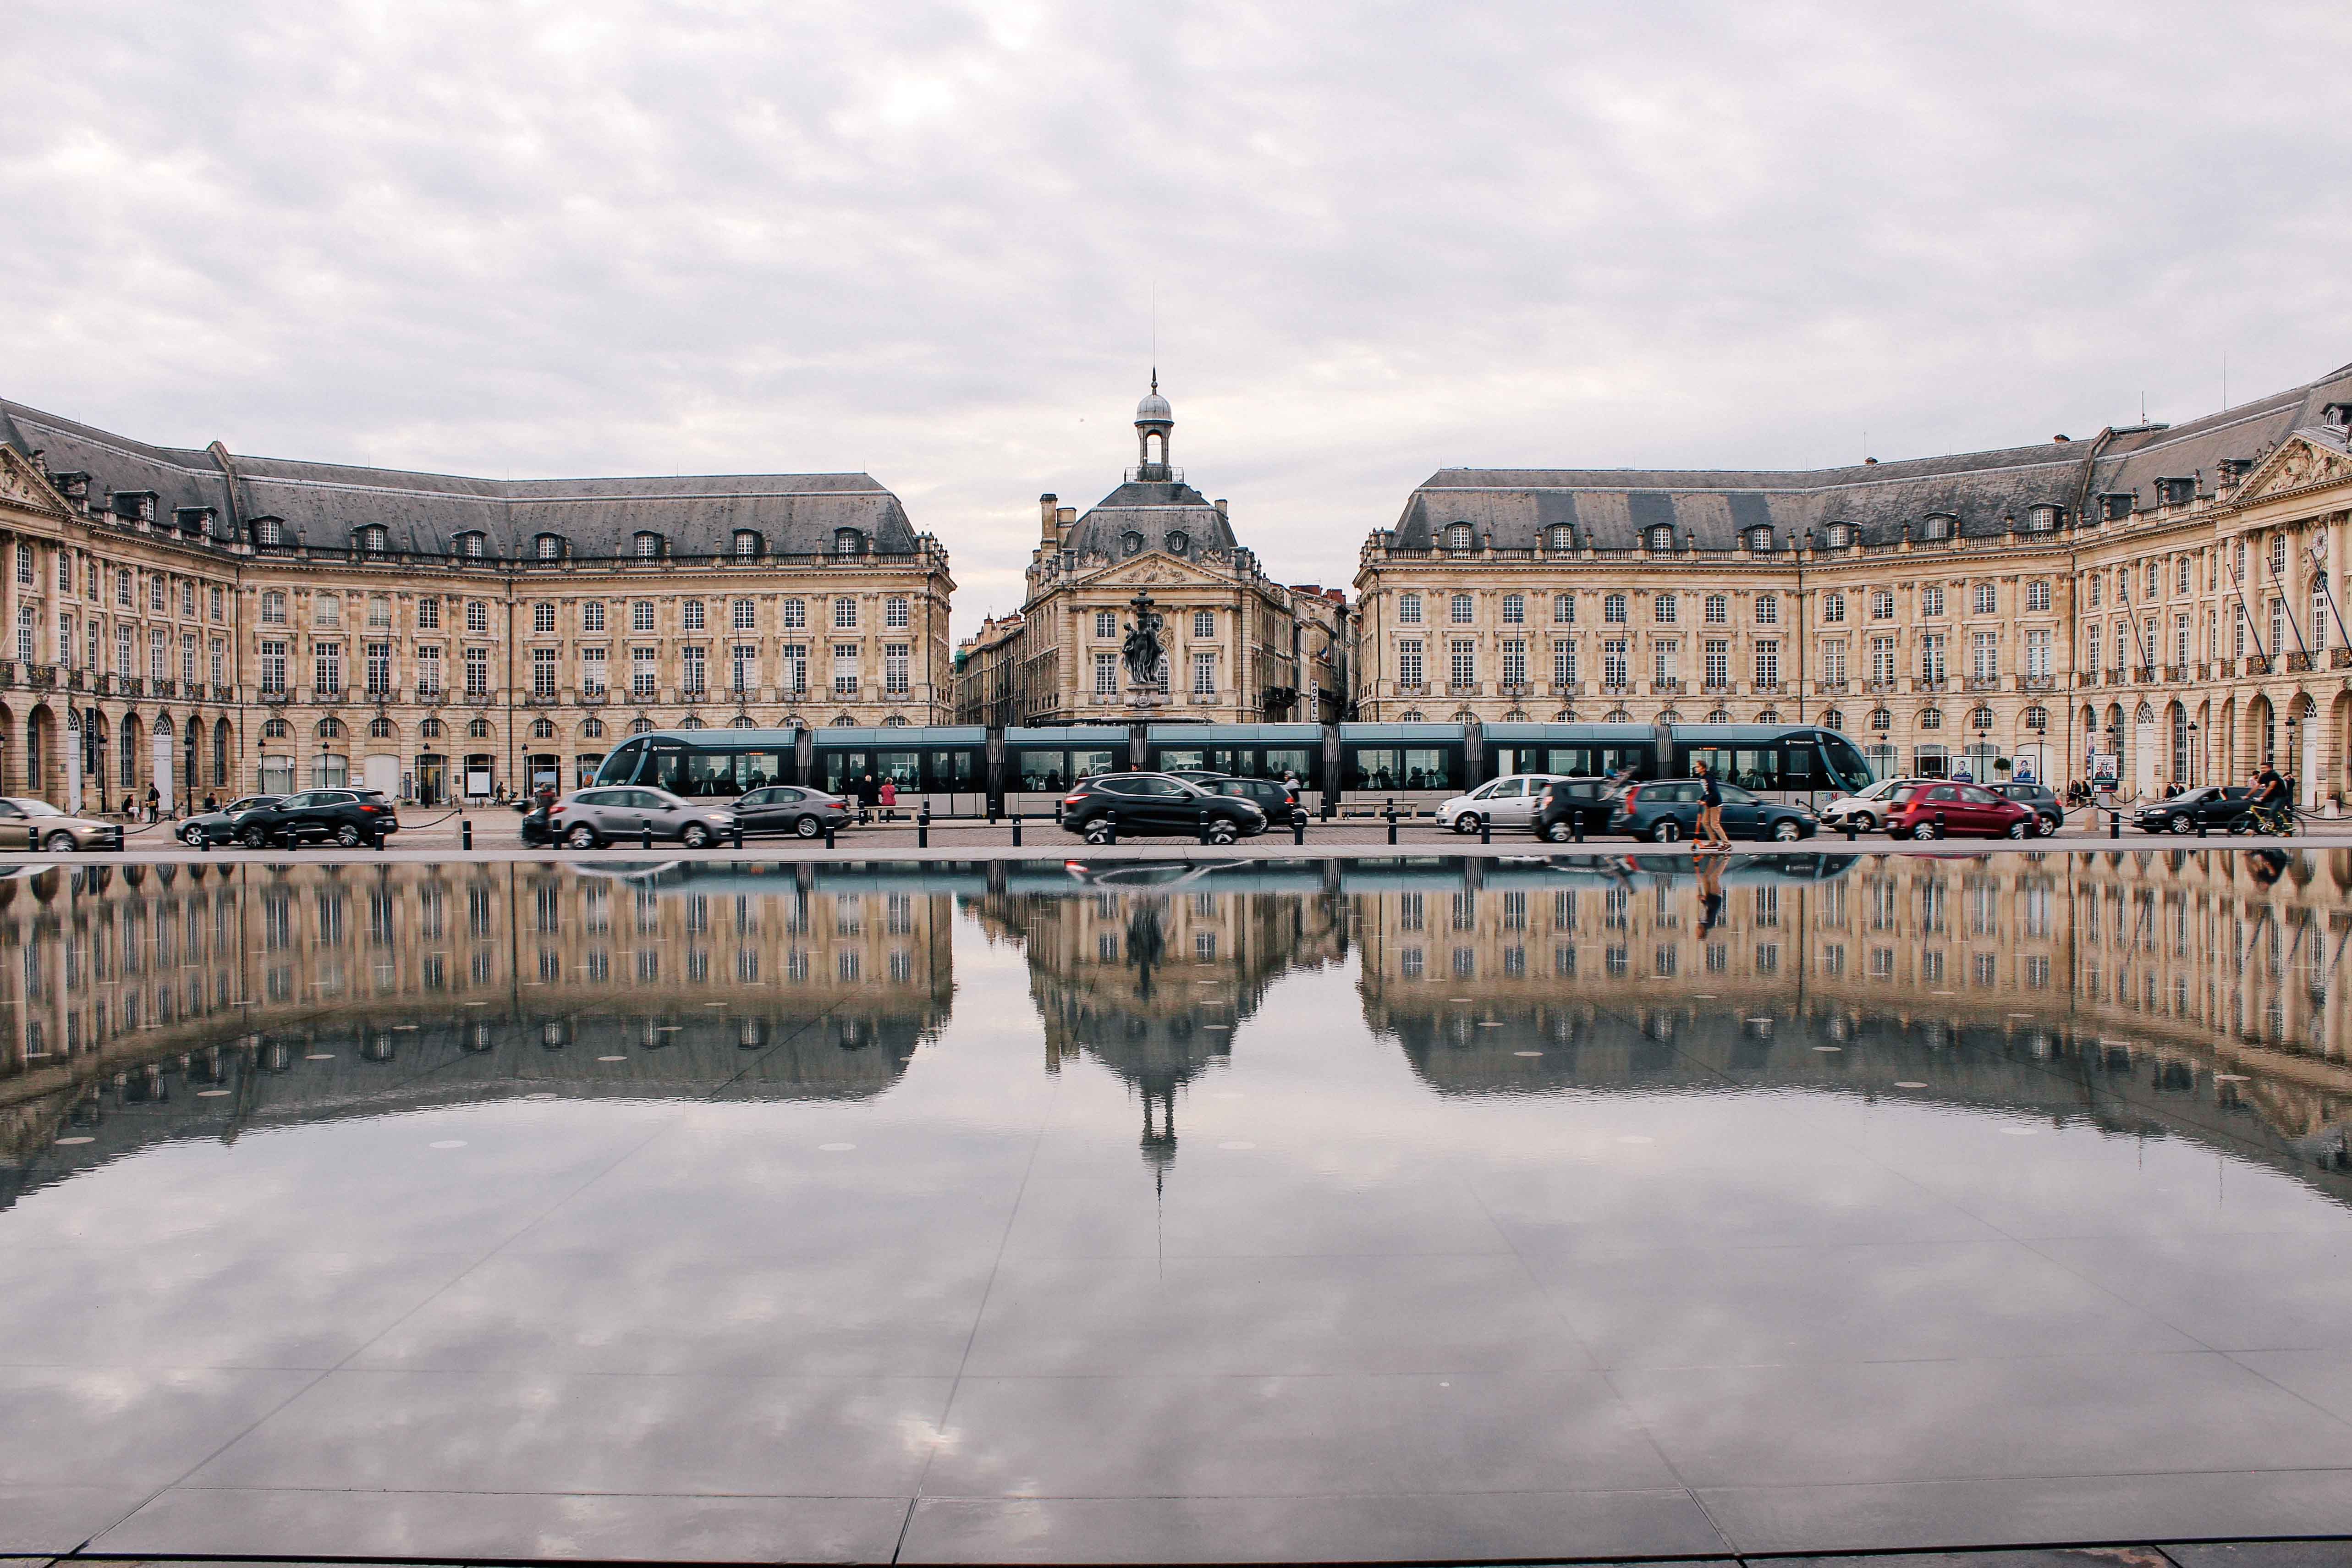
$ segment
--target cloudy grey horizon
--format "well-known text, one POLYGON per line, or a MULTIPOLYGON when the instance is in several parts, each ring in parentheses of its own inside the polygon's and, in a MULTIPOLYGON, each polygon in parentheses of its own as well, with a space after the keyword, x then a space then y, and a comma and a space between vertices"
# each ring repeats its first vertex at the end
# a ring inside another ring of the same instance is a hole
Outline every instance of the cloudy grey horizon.
POLYGON ((866 470, 951 551, 960 633, 1018 603, 1041 490, 1088 506, 1135 460, 1130 417, 1154 360, 1178 417, 1172 456, 1283 581, 1347 584, 1361 542, 1441 467, 1800 468, 2001 447, 2212 411, 2232 403, 2306 382, 2352 358, 2352 306, 2334 284, 2352 247, 2352 207, 2334 163, 2352 20, 2342 5, 633 5, 193 6, 20 2, 0 59, 1 395, 153 443, 482 476, 866 470))

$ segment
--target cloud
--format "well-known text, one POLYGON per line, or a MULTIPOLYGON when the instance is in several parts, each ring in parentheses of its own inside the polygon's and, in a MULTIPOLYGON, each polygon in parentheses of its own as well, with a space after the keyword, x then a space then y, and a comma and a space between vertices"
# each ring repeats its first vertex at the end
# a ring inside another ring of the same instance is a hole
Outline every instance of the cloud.
POLYGON ((0 355, 7 395, 152 440, 488 474, 867 468, 955 552, 962 626, 1015 602, 1040 489, 1083 505, 1116 481, 1153 343, 1179 419, 1174 454, 1280 575, 1337 583, 1414 483, 1443 464, 1807 466, 1880 456, 2008 445, 2137 415, 2188 416, 2217 404, 2225 353, 2234 396, 2295 384, 2352 356, 2352 310, 2334 285, 2352 227, 2326 128, 2352 46, 2352 15, 2317 4, 2213 13, 2189 5, 314 5, 247 9, 37 3, 16 6, 0 75, 0 355))

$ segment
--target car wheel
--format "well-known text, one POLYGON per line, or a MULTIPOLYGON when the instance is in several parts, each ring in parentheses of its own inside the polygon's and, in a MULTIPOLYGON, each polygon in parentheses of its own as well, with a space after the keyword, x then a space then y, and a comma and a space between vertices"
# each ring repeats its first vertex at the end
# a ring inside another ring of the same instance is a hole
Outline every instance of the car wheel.
POLYGON ((1107 845, 1111 841, 1112 830, 1107 823, 1097 822, 1087 826, 1084 831, 1084 842, 1094 845, 1107 845))
POLYGON ((362 843, 362 836, 355 825, 344 824, 338 828, 335 835, 336 841, 339 846, 347 849, 356 847, 362 843))
POLYGON ((1945 835, 1944 825, 1931 819, 1918 826, 1914 834, 1914 837, 1934 840, 1942 838, 1945 835))
POLYGON ((1664 844, 1675 842, 1681 838, 1681 829, 1678 821, 1671 816, 1660 820, 1652 830, 1651 837, 1654 842, 1664 844))
POLYGON ((1231 821, 1218 820, 1210 825, 1207 835, 1209 842, 1214 845, 1228 846, 1234 843, 1238 835, 1234 826, 1231 821))
POLYGON ((805 839, 811 839, 819 837, 822 832, 822 825, 814 816, 802 816, 794 820, 793 830, 797 837, 805 839))
POLYGON ((200 826, 192 823, 182 828, 180 836, 182 840, 191 847, 200 847, 205 837, 205 832, 200 826))
POLYGON ((2190 818, 2186 814, 2175 814, 2168 819, 2168 826, 2169 831, 2176 835, 2187 835, 2193 829, 2190 818))
POLYGON ((1451 826, 1457 834, 1466 836, 1479 831, 1480 819, 1477 814, 1465 812, 1457 816, 1451 826))
POLYGON ((1801 824, 1793 818, 1781 818, 1774 824, 1771 837, 1779 842, 1795 842, 1802 837, 1801 824))
POLYGON ((45 849, 53 854, 63 854, 72 852, 76 847, 71 834, 64 830, 57 830, 48 834, 43 842, 45 849))
POLYGON ((572 827, 565 837, 565 841, 573 850, 587 850, 598 847, 601 842, 599 836, 593 827, 585 824, 580 824, 572 827))
POLYGON ((248 826, 238 833, 237 841, 244 848, 256 850, 267 847, 267 840, 262 829, 257 826, 248 826))
POLYGON ((711 833, 703 824, 688 824, 681 833, 681 843, 686 848, 698 850, 707 847, 712 841, 711 833))
POLYGON ((1571 830, 1566 819, 1559 819, 1544 826, 1540 834, 1548 842, 1558 843, 1569 842, 1571 837, 1571 830))
POLYGON ((2034 836, 2031 824, 2037 819, 2030 816, 2011 822, 2006 831, 2006 837, 2012 840, 2022 841, 2034 836))
POLYGON ((1870 813, 1864 812, 1855 815, 1853 820, 1858 831, 1867 833, 1878 831, 1882 824, 1870 813))

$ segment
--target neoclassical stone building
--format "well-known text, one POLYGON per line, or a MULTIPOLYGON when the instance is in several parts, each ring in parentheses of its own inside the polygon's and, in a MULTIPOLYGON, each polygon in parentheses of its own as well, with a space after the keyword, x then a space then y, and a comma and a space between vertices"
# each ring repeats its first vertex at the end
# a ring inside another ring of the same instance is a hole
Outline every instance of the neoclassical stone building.
POLYGON ((182 797, 358 783, 427 802, 584 779, 616 738, 657 727, 929 724, 949 718, 949 561, 936 539, 915 531, 895 495, 863 473, 499 481, 299 462, 151 446, 0 401, 0 617, 8 639, 0 664, 0 789, 91 805, 158 786, 182 797))
POLYGON ((1173 410, 1157 388, 1156 376, 1135 415, 1139 461, 1121 484, 1082 516, 1050 492, 1040 497, 1041 532, 1025 575, 1024 600, 1018 616, 992 623, 960 650, 959 716, 964 722, 1038 725, 1153 721, 1243 722, 1338 720, 1344 692, 1344 595, 1286 586, 1265 574, 1254 552, 1237 542, 1224 500, 1208 500, 1169 459, 1173 410), (1169 676, 1166 701, 1147 710, 1134 708, 1119 657, 1138 592, 1148 593, 1162 621, 1169 676))
POLYGON ((1808 472, 1444 469, 1413 492, 1395 525, 1373 532, 1360 555, 1352 658, 1358 718, 1819 721, 1843 728, 1868 748, 1877 768, 1942 772, 1969 761, 1982 776, 2009 762, 2049 779, 2086 775, 2106 755, 2126 794, 2242 776, 2267 757, 2293 766, 2311 804, 2344 792, 2352 731, 2352 650, 2344 618, 2352 503, 2352 366, 2314 383, 2179 426, 2142 425, 2000 451, 1808 472))

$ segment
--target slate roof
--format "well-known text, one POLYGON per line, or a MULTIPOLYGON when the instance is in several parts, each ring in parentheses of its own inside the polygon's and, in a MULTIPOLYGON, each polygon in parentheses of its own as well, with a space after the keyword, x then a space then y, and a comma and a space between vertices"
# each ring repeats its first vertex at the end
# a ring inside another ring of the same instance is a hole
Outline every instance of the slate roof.
POLYGON ((1173 554, 1195 554, 1203 550, 1232 551, 1236 543, 1228 520, 1207 500, 1185 482, 1127 482, 1119 486, 1076 521, 1066 548, 1085 555, 1097 552, 1117 561, 1128 552, 1122 540, 1130 531, 1141 537, 1139 550, 1162 550, 1173 554), (1171 534, 1183 533, 1186 549, 1178 552, 1168 543, 1171 534))
POLYGON ((1961 537, 1998 536, 2040 504, 2062 507, 2072 517, 2099 492, 2129 492, 2142 509, 2155 504, 2158 478, 2201 477, 2200 493, 2210 494, 2223 459, 2255 459, 2296 429, 2317 426, 2326 404, 2352 401, 2352 365, 2306 385, 2166 429, 2109 433, 2103 441, 2083 440, 1815 470, 1442 469, 1412 491, 1395 527, 1395 548, 1433 549, 1449 523, 1467 521, 1492 548, 1535 549, 1556 522, 1573 526, 1578 545, 1634 548, 1644 527, 1664 522, 1701 549, 1735 549, 1746 529, 1769 523, 1780 549, 1833 521, 1853 525, 1863 544, 1896 542, 1904 527, 1936 512, 1955 516, 1961 537))
POLYGON ((152 446, 0 399, 0 439, 28 454, 38 449, 48 472, 89 472, 94 507, 117 491, 154 490, 161 520, 178 507, 208 506, 239 523, 268 515, 283 520, 289 542, 341 549, 362 525, 385 526, 394 551, 448 554, 460 532, 480 531, 492 558, 528 559, 541 533, 560 535, 574 557, 633 556, 638 531, 660 533, 672 557, 730 553, 738 528, 759 531, 767 554, 831 554, 840 528, 856 529, 875 554, 909 554, 919 549, 915 531, 896 495, 866 474, 760 475, 499 480, 224 454, 226 468, 212 451, 152 446))

